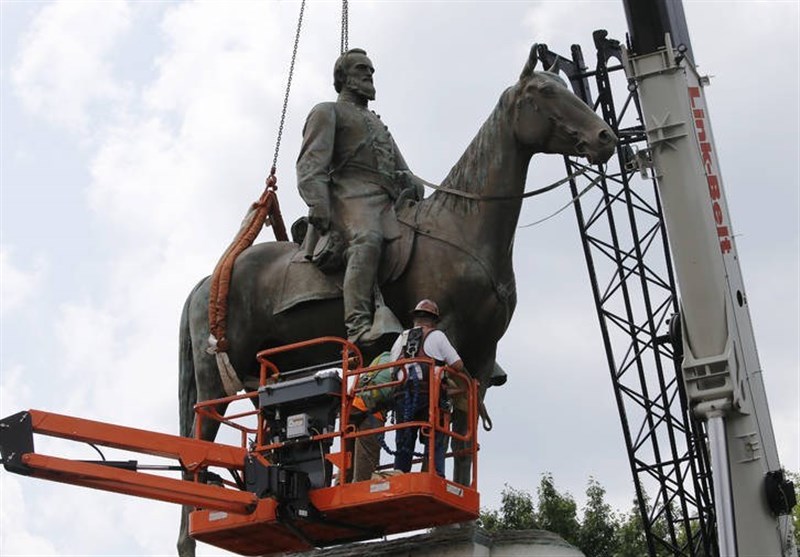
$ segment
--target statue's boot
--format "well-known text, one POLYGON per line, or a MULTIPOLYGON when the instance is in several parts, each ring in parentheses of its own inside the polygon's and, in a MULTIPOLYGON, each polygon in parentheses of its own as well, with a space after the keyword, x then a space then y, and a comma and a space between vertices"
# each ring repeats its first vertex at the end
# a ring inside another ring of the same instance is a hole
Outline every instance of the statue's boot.
POLYGON ((393 312, 385 303, 381 291, 377 284, 374 284, 373 290, 375 309, 372 325, 369 331, 365 336, 375 341, 386 335, 396 336, 403 332, 403 327, 396 315, 393 312))
POLYGON ((354 343, 372 341, 380 337, 372 338, 378 331, 372 332, 373 318, 373 286, 376 280, 381 251, 382 237, 378 234, 367 232, 355 236, 351 241, 346 253, 347 264, 343 281, 343 293, 345 325, 349 341, 354 343))
POLYGON ((404 330, 399 320, 389 307, 384 304, 381 297, 381 303, 376 303, 372 324, 369 329, 364 331, 354 342, 361 347, 367 347, 382 350, 389 349, 397 336, 404 330))

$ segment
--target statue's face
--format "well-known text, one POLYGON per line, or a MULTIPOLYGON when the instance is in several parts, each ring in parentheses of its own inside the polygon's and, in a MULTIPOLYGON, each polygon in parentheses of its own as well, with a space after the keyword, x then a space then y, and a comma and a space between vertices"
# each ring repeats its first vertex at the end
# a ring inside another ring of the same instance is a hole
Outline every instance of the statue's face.
POLYGON ((369 58, 365 55, 358 53, 347 56, 346 80, 345 87, 359 95, 369 100, 374 100, 376 92, 373 82, 373 76, 375 70, 369 58))

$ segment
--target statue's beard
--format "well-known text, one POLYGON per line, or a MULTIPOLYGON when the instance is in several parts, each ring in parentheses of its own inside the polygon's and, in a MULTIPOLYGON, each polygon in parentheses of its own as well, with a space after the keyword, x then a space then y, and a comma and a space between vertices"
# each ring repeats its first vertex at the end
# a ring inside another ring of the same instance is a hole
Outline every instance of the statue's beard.
POLYGON ((376 95, 376 91, 373 83, 363 80, 358 80, 351 77, 348 77, 346 84, 347 88, 358 95, 370 100, 374 100, 376 95))

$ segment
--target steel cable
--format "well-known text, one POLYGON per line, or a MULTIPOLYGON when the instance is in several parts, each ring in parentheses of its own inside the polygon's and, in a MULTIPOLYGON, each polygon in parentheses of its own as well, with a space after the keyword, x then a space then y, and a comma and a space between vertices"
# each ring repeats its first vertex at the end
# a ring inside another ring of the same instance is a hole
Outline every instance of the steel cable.
POLYGON ((305 0, 302 0, 298 19, 290 66, 279 125, 273 159, 270 171, 270 176, 274 176, 276 172, 277 162, 284 126, 290 93, 300 36, 305 6, 305 0))

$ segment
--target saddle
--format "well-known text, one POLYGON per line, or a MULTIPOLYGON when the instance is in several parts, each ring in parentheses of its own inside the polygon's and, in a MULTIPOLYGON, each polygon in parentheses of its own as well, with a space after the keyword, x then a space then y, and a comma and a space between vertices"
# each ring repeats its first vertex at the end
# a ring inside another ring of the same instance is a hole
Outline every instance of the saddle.
MULTIPOLYGON (((279 314, 305 302, 341 298, 344 270, 327 274, 310 261, 308 256, 314 254, 315 246, 308 244, 317 242, 312 229, 300 219, 292 227, 293 238, 297 244, 297 250, 286 267, 274 310, 274 314, 279 314)), ((397 209, 400 236, 385 244, 378 272, 378 284, 382 285, 395 281, 403 274, 412 255, 416 230, 410 223, 414 222, 413 214, 416 210, 415 204, 407 202, 397 209)))

